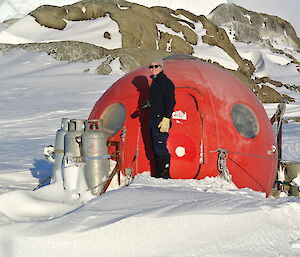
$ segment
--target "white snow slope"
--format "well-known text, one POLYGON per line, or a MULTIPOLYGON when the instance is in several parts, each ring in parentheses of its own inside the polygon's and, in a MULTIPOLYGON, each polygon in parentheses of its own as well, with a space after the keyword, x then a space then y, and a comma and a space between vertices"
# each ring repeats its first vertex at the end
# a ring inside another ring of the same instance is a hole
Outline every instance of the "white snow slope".
MULTIPOLYGON (((275 256, 292 257, 300 257, 300 197, 266 198, 264 194, 247 189, 237 189, 234 185, 217 178, 206 178, 202 180, 165 180, 152 178, 147 174, 138 175, 129 186, 110 191, 99 197, 95 198, 85 191, 79 199, 73 198, 64 191, 61 184, 57 183, 32 191, 37 185, 51 174, 52 165, 44 160, 43 147, 54 143, 55 133, 59 126, 62 117, 79 118, 87 118, 94 104, 107 88, 123 75, 117 60, 112 64, 113 72, 108 76, 95 75, 95 69, 103 60, 86 63, 74 63, 60 62, 51 58, 47 53, 29 53, 23 50, 18 50, 0 55, 0 144, 1 148, 0 163, 0 257, 75 257, 124 256, 137 257, 144 256, 167 257, 223 256, 234 257, 247 256, 251 257, 262 256, 271 257, 275 256)), ((300 85, 300 77, 295 67, 285 56, 272 53, 255 45, 238 43, 236 47, 242 56, 249 59, 256 65, 256 77, 266 76, 293 84, 300 85)), ((283 128, 283 158, 287 160, 300 161, 300 123, 290 122, 283 128)), ((217 48, 206 46, 200 42, 195 48, 195 55, 215 60, 228 67, 235 67, 233 61, 217 48)), ((296 101, 288 105, 285 118, 300 116, 300 94, 281 88, 279 90, 294 97, 296 101)), ((275 112, 277 104, 264 104, 269 117, 275 112)), ((44 27, 41 32, 55 40, 65 36, 50 35, 44 27)), ((18 28, 28 29, 26 19, 20 21, 18 28)), ((83 33, 79 39, 84 41, 90 38, 89 33, 83 33)), ((117 28, 106 23, 106 29, 114 30, 117 36, 117 28)), ((108 43, 104 39, 95 43, 108 47, 108 43)), ((37 39, 33 37, 28 40, 43 41, 44 35, 37 39)), ((75 28, 68 36, 74 37, 77 33, 75 28)), ((300 61, 300 53, 292 52, 295 57, 300 61)), ((199 34, 203 33, 201 26, 196 28, 199 34)))

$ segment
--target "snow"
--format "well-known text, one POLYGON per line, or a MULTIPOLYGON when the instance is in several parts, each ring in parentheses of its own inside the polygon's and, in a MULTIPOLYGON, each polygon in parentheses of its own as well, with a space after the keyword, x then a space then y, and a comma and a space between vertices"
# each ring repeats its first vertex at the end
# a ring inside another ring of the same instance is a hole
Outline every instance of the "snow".
POLYGON ((122 45, 118 24, 107 16, 100 19, 76 22, 68 21, 66 27, 63 31, 44 27, 38 24, 32 16, 26 16, 14 24, 6 29, 0 32, 0 43, 27 43, 48 42, 69 40, 86 42, 92 44, 108 48, 109 49, 120 48, 122 45), (112 38, 107 40, 104 36, 104 32, 109 32, 112 38), (26 26, 27 30, 23 30, 24 26, 26 26))
MULTIPOLYGON (((297 65, 293 63, 291 59, 285 55, 274 53, 269 49, 265 49, 261 48, 257 45, 253 44, 247 44, 233 43, 238 49, 238 51, 242 58, 248 59, 252 61, 255 66, 255 71, 253 75, 259 78, 264 77, 269 77, 276 81, 280 81, 283 83, 293 85, 299 85, 299 73, 297 70, 297 65), (283 77, 282 74, 286 74, 283 77)), ((292 55, 298 55, 296 52, 292 55)))
MULTIPOLYGON (((107 192, 104 196, 92 199, 88 193, 78 200, 55 184, 31 191, 51 173, 51 165, 44 160, 42 149, 46 145, 54 142, 55 132, 59 126, 61 117, 86 118, 97 99, 120 75, 99 76, 93 73, 100 61, 88 63, 73 63, 59 62, 44 53, 29 53, 19 50, 8 54, 1 54, 0 63, 1 70, 0 119, 1 125, 0 130, 1 146, 0 165, 1 169, 0 176, 0 256, 32 257, 37 256, 76 256, 118 256, 253 256, 261 255, 272 256, 276 253, 282 256, 299 256, 300 248, 300 202, 299 197, 286 197, 278 199, 265 198, 264 194, 247 189, 238 189, 233 185, 218 178, 207 178, 201 181, 189 180, 166 180, 152 178, 146 174, 138 175, 130 186, 107 192), (90 68, 88 73, 83 71, 90 68)), ((284 157, 293 160, 299 160, 300 146, 300 128, 298 123, 289 123, 284 126, 284 157)), ((296 102, 287 106, 287 116, 300 116, 299 97, 296 102)), ((271 116, 274 112, 277 105, 273 104, 266 107, 271 116)))
POLYGON ((21 0, 1 0, 0 3, 0 22, 13 18, 20 18, 29 13, 33 10, 42 5, 54 5, 59 6, 71 4, 72 4, 79 1, 77 0, 25 0, 27 1, 21 0))
POLYGON ((175 35, 183 39, 184 39, 184 35, 183 34, 181 31, 179 33, 174 31, 171 29, 167 27, 163 24, 156 24, 158 31, 161 32, 169 33, 171 35, 175 35))
MULTIPOLYGON (((65 191, 61 183, 56 183, 42 187, 34 191, 38 184, 48 178, 52 171, 52 164, 44 160, 43 146, 54 144, 56 130, 60 127, 61 117, 78 118, 87 118, 94 104, 107 88, 125 74, 120 69, 120 59, 115 59, 111 65, 112 73, 107 76, 95 75, 95 69, 106 59, 85 63, 58 62, 46 53, 34 53, 21 50, 17 50, 7 53, 0 53, 0 143, 1 147, 0 164, 0 257, 49 257, 58 256, 63 257, 134 256, 167 256, 178 257, 205 256, 251 257, 258 256, 272 257, 276 256, 293 257, 300 256, 300 197, 266 198, 264 194, 245 188, 240 190, 234 185, 219 178, 206 178, 202 180, 166 180, 152 178, 146 173, 137 176, 129 186, 119 188, 115 187, 100 197, 95 197, 85 190, 84 185, 75 185, 78 181, 69 180, 70 184, 66 185, 69 190, 65 191), (74 186, 82 187, 80 197, 72 192, 74 186)), ((239 53, 245 58, 250 59, 256 65, 255 77, 267 75, 274 79, 279 78, 287 83, 300 84, 300 77, 295 65, 284 55, 275 54, 254 44, 235 43, 239 53)), ((283 159, 291 161, 300 161, 300 123, 290 122, 283 125, 283 159)), ((237 68, 232 60, 221 50, 199 42, 195 49, 195 56, 209 58, 229 67, 237 68)), ((287 105, 285 119, 300 116, 300 96, 298 92, 289 91, 283 87, 275 89, 295 98, 295 102, 287 105)), ((48 29, 39 27, 41 35, 21 36, 29 41, 62 40, 66 35, 50 34, 48 29)), ((265 108, 270 118, 274 113, 278 104, 264 104, 265 108)), ((26 17, 19 21, 25 32, 31 24, 26 17)), ((108 29, 115 30, 114 25, 108 21, 100 25, 108 29)), ((202 26, 195 24, 198 35, 204 32, 202 26)), ((78 27, 67 36, 75 36, 78 27)), ((82 38, 93 38, 87 32, 82 38)), ((108 47, 103 39, 99 44, 108 47)), ((299 53, 293 52, 299 62, 299 53)))

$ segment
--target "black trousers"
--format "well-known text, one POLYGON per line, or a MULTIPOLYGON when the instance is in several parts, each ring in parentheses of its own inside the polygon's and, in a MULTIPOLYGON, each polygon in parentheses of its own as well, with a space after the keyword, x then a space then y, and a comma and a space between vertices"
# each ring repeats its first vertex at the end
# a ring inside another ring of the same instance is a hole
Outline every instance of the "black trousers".
POLYGON ((170 154, 167 148, 167 142, 169 135, 167 132, 162 133, 158 127, 159 123, 161 122, 162 118, 161 116, 150 117, 150 135, 151 139, 152 149, 154 153, 155 159, 166 159, 170 158, 170 154))

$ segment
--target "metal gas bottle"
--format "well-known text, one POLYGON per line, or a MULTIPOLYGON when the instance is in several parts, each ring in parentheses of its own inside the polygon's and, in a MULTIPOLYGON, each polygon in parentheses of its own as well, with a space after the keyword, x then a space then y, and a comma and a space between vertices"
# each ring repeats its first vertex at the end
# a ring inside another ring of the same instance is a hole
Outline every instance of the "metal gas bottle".
POLYGON ((91 190, 92 194, 96 195, 100 194, 103 188, 108 177, 109 169, 109 158, 107 146, 107 137, 103 130, 103 120, 85 120, 85 130, 82 136, 82 142, 83 156, 85 161, 84 172, 85 177, 88 188, 91 190))
POLYGON ((68 124, 70 120, 69 118, 62 118, 61 123, 61 127, 56 133, 55 146, 54 150, 55 156, 54 154, 55 162, 53 168, 53 182, 62 181, 61 167, 63 158, 64 156, 64 139, 65 135, 68 131, 68 124))
POLYGON ((71 119, 69 122, 68 131, 65 135, 64 140, 64 154, 69 153, 71 153, 74 157, 77 163, 78 162, 82 162, 81 138, 81 136, 84 131, 84 120, 80 119, 71 119))
POLYGON ((65 190, 70 193, 78 193, 79 189, 79 188, 80 168, 79 163, 78 164, 72 154, 73 153, 66 153, 64 156, 62 165, 63 183, 65 190))

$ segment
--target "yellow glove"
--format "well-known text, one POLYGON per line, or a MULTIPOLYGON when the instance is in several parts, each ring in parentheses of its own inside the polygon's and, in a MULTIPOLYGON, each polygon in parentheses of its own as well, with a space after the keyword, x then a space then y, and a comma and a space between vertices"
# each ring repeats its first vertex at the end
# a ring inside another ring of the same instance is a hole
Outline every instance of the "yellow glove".
POLYGON ((163 132, 168 132, 170 128, 170 119, 165 117, 163 117, 162 121, 159 123, 158 128, 160 128, 160 132, 165 133, 163 132))

